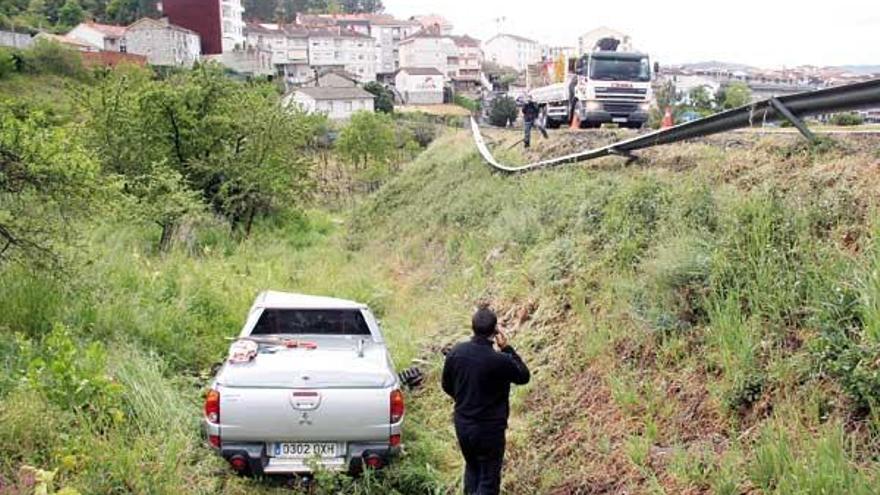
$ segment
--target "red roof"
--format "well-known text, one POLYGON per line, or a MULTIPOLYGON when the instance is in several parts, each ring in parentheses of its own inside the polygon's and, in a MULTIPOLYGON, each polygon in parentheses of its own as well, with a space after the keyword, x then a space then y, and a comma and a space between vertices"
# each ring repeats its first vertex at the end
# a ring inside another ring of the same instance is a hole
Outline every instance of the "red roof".
POLYGON ((102 24, 89 21, 84 24, 102 33, 107 37, 116 38, 124 37, 126 30, 125 26, 102 24))

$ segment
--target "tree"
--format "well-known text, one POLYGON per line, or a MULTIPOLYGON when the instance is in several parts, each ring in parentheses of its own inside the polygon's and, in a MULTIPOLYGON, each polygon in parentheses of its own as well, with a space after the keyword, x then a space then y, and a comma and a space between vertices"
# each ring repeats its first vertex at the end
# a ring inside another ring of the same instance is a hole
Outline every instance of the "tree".
POLYGON ((375 106, 376 110, 388 114, 393 113, 394 105, 394 97, 391 91, 380 83, 375 81, 370 81, 363 86, 363 89, 369 92, 375 96, 375 106))
POLYGON ((699 87, 692 88, 688 95, 689 104, 692 109, 698 113, 704 116, 711 114, 713 112, 714 102, 713 96, 705 86, 697 86, 699 87))
POLYGON ((507 96, 499 96, 494 99, 489 114, 489 119, 491 124, 496 126, 505 127, 510 123, 512 123, 516 121, 518 114, 518 108, 514 99, 507 96))
POLYGON ((716 97, 716 101, 721 102, 722 109, 731 109, 740 107, 746 105, 751 102, 751 90, 745 82, 736 81, 721 89, 716 97))
POLYGON ((22 118, 16 115, 12 102, 2 101, 0 105, 0 263, 12 260, 39 265, 53 265, 60 261, 62 251, 76 235, 75 222, 115 203, 117 184, 101 174, 99 164, 68 129, 53 126, 40 112, 30 111, 22 118))
POLYGON ((342 129, 336 144, 337 153, 353 167, 353 175, 367 184, 368 190, 374 189, 390 172, 389 163, 395 149, 395 135, 392 119, 386 114, 361 111, 355 113, 347 125, 342 129))
POLYGON ((64 26, 73 27, 81 23, 85 17, 85 13, 77 0, 67 0, 59 11, 59 23, 64 26))

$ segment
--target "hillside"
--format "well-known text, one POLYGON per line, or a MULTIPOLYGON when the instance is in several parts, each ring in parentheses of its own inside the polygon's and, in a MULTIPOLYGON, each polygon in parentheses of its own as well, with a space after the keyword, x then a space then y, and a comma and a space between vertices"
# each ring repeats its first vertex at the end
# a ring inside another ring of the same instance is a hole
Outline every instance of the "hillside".
MULTIPOLYGON (((66 269, 53 272, 14 262, 0 266, 0 367, 0 485, 32 489, 34 469, 55 472, 54 487, 90 493, 290 493, 283 481, 236 478, 202 443, 198 427, 203 387, 237 331, 256 292, 270 288, 364 300, 380 315, 398 368, 418 358, 429 375, 425 387, 409 394, 404 457, 389 471, 362 479, 325 479, 319 493, 454 493, 462 468, 450 422, 451 403, 438 389, 443 347, 467 337, 469 316, 477 304, 493 305, 534 374, 532 384, 515 390, 505 477, 506 493, 779 493, 873 493, 880 478, 877 402, 880 397, 880 249, 875 222, 880 166, 876 136, 835 137, 835 144, 807 146, 796 136, 724 135, 703 141, 646 150, 634 165, 614 158, 516 177, 495 175, 480 160, 465 131, 449 131, 380 188, 347 208, 282 211, 257 220, 247 238, 235 237, 221 218, 199 221, 185 242, 165 253, 156 249, 160 225, 106 213, 81 228, 84 236, 66 269)), ((504 158, 518 163, 612 138, 614 133, 556 132, 551 141, 537 140, 531 156, 509 149, 504 158)), ((490 136, 500 147, 512 145, 520 136, 501 131, 490 136)), ((0 92, 14 94, 23 80, 9 80, 0 92)))

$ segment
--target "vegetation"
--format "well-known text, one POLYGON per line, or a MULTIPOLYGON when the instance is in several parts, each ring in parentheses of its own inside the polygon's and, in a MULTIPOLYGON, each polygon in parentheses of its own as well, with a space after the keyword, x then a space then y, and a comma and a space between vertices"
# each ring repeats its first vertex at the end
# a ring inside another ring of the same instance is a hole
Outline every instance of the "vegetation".
POLYGON ((751 103, 751 91, 747 84, 743 82, 737 81, 731 83, 725 87, 721 88, 715 98, 720 105, 722 109, 726 110, 740 107, 751 103))
MULTIPOLYGON (((646 150, 639 156, 652 166, 628 167, 619 158, 513 177, 497 175, 484 166, 466 132, 438 132, 435 123, 362 113, 336 131, 328 121, 282 110, 271 86, 228 81, 208 66, 160 79, 136 69, 90 72, 58 82, 58 75, 13 73, 0 88, 0 226, 26 242, 6 243, 0 269, 0 483, 14 493, 292 493, 281 481, 238 478, 204 446, 199 431, 201 393, 257 292, 269 288, 346 297, 366 302, 378 312, 398 367, 418 357, 428 375, 424 389, 409 392, 404 456, 390 469, 355 479, 320 473, 317 493, 450 493, 460 489, 461 461, 449 421, 450 402, 439 389, 440 348, 467 337, 469 312, 478 302, 492 305, 533 371, 533 383, 514 391, 504 488, 510 493, 572 493, 584 488, 633 493, 874 493, 879 479, 880 327, 880 226, 876 225, 875 149, 856 138, 839 146, 802 144, 790 137, 767 137, 748 148, 720 139, 646 150), (359 172, 356 210, 322 196, 321 184, 347 180, 359 172), (427 151, 419 154, 416 127, 431 128, 427 151), (347 174, 322 178, 324 161, 340 165, 347 174), (163 246, 167 222, 177 226, 163 246), (46 84, 47 92, 21 89, 46 84)), ((495 130, 499 150, 520 138, 515 131, 495 130)), ((525 159, 510 149, 504 159, 525 159)))
POLYGON ((372 81, 365 84, 363 88, 375 96, 375 110, 385 113, 393 113, 394 107, 394 95, 389 89, 380 83, 375 81, 372 81))
POLYGON ((454 104, 458 105, 468 110, 472 113, 478 113, 480 110, 480 103, 477 101, 460 94, 455 94, 454 99, 454 104))
POLYGON ((839 113, 833 115, 829 120, 829 124, 840 126, 851 126, 862 125, 864 122, 864 118, 860 115, 856 113, 839 113))
POLYGON ((505 127, 515 122, 517 119, 519 111, 516 102, 513 98, 506 96, 497 96, 492 102, 492 106, 489 112, 489 121, 493 126, 505 127))

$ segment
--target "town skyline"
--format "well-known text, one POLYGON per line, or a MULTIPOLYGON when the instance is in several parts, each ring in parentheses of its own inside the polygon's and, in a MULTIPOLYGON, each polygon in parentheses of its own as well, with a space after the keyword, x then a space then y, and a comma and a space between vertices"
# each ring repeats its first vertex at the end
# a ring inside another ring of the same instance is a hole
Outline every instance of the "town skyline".
POLYGON ((499 32, 521 35, 550 46, 575 46, 580 33, 603 26, 625 32, 633 37, 635 48, 646 52, 662 64, 677 64, 716 61, 765 69, 810 65, 821 66, 880 65, 880 9, 877 4, 866 0, 839 0, 833 9, 802 9, 794 19, 783 5, 755 0, 744 0, 734 5, 722 6, 723 11, 708 9, 697 0, 669 0, 661 4, 634 0, 632 9, 602 9, 590 14, 584 4, 568 0, 553 2, 552 9, 538 9, 533 2, 506 2, 499 8, 500 2, 467 2, 459 0, 384 0, 385 13, 403 18, 418 14, 435 13, 447 18, 455 27, 455 33, 470 35, 485 41, 499 32), (663 26, 658 20, 673 16, 669 12, 675 13, 678 25, 663 26), (568 9, 585 11, 583 16, 558 14, 568 9), (764 25, 768 33, 765 37, 754 36, 764 25), (760 22, 754 19, 759 12, 760 22))

